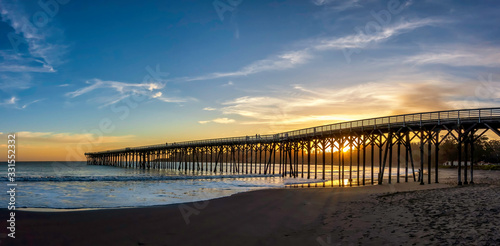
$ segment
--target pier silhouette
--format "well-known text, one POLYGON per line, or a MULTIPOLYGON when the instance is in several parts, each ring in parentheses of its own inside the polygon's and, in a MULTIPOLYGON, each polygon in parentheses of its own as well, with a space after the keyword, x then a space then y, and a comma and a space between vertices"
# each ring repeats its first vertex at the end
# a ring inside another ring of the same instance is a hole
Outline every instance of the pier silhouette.
POLYGON ((418 113, 381 117, 337 123, 274 134, 211 139, 126 148, 99 152, 85 153, 88 165, 103 165, 132 168, 170 169, 189 172, 226 173, 272 175, 278 175, 296 178, 318 179, 318 173, 323 180, 338 181, 339 186, 351 185, 381 184, 385 181, 392 184, 394 177, 397 182, 412 180, 421 184, 439 183, 439 154, 440 144, 447 138, 453 138, 456 142, 458 166, 458 185, 474 183, 474 143, 489 130, 500 137, 500 108, 481 108, 418 113), (413 153, 411 143, 419 143, 419 155, 413 153), (417 179, 415 175, 415 168, 419 169, 417 179), (338 177, 333 177, 336 169, 338 177), (419 163, 413 160, 418 156, 419 163), (367 178, 367 169, 371 178, 367 178), (383 174, 387 168, 389 174, 383 174))

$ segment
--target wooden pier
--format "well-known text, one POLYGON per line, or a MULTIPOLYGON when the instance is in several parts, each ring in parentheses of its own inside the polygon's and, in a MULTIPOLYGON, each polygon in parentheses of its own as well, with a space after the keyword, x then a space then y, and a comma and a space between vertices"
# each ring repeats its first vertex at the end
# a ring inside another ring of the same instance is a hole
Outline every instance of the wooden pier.
POLYGON ((351 185, 381 184, 385 181, 391 183, 411 180, 423 183, 438 182, 438 169, 440 145, 446 137, 452 137, 456 142, 458 166, 458 185, 473 183, 473 165, 467 163, 474 163, 474 142, 489 130, 500 137, 500 108, 481 108, 408 114, 344 122, 275 134, 211 139, 128 148, 90 153, 85 153, 88 165, 105 165, 132 168, 172 169, 186 172, 203 173, 220 173, 278 175, 301 178, 337 181, 339 186, 351 185), (411 144, 419 144, 419 153, 413 153, 411 144), (420 178, 415 176, 415 168, 419 169, 420 178), (389 174, 383 175, 387 169, 389 174))

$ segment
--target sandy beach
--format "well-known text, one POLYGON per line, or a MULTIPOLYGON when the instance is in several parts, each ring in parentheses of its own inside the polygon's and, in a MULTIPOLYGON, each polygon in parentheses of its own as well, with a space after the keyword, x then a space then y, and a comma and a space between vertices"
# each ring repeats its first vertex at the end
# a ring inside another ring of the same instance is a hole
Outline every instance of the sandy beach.
MULTIPOLYGON (((496 245, 500 244, 500 171, 475 171, 475 185, 456 187, 454 177, 441 178, 439 184, 419 185, 415 182, 348 188, 291 188, 254 191, 202 202, 150 207, 66 212, 40 212, 16 211, 16 239, 6 238, 2 233, 1 245, 496 245)), ((7 220, 8 211, 4 209, 0 211, 2 221, 7 220)))

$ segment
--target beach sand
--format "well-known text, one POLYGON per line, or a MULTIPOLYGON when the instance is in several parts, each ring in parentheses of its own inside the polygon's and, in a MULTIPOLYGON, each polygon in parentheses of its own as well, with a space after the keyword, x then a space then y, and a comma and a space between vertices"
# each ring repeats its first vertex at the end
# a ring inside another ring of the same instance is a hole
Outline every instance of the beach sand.
MULTIPOLYGON (((456 170, 446 170, 441 173, 440 184, 422 185, 414 182, 349 188, 289 188, 253 191, 203 202, 140 208, 113 209, 66 212, 40 212, 16 211, 16 239, 2 237, 0 245, 321 245, 500 245, 500 171, 475 171, 475 184, 456 187, 456 170)), ((7 220, 8 210, 2 209, 0 213, 2 222, 7 220)))

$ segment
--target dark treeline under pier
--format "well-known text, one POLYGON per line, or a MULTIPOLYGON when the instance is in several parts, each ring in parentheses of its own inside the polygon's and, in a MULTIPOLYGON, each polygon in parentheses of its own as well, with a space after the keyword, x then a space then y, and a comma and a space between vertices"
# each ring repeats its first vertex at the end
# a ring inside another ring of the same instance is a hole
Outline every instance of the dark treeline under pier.
POLYGON ((339 186, 349 185, 382 184, 385 179, 388 183, 412 180, 424 183, 438 182, 438 170, 440 145, 447 140, 455 145, 458 163, 458 185, 473 183, 475 143, 488 131, 500 136, 500 108, 482 108, 458 110, 429 112, 382 117, 338 123, 275 134, 213 139, 162 144, 89 153, 85 153, 88 165, 104 165, 133 168, 169 169, 194 172, 279 175, 300 178, 320 178, 324 180, 338 181, 339 186), (414 176, 417 169, 421 170, 421 178, 414 176))

